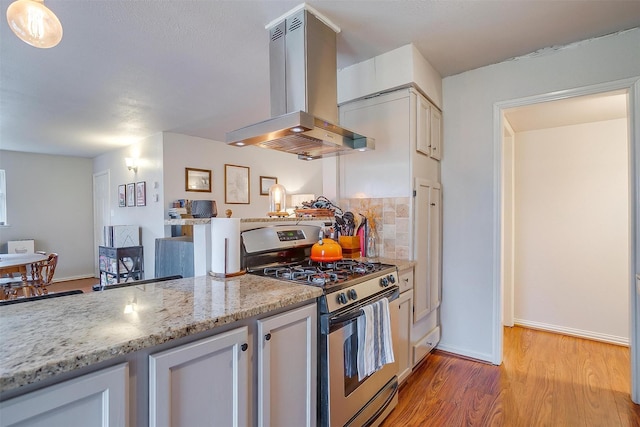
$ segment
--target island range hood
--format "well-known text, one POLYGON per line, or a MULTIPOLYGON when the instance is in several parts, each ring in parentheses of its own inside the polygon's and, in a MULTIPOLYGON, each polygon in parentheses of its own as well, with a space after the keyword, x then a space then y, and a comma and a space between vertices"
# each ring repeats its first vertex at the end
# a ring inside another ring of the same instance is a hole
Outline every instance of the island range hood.
POLYGON ((326 24, 327 20, 305 4, 269 28, 270 34, 270 67, 271 119, 226 133, 226 144, 240 147, 251 145, 296 154, 300 160, 310 160, 353 152, 374 149, 374 140, 338 126, 337 86, 336 31, 326 24))

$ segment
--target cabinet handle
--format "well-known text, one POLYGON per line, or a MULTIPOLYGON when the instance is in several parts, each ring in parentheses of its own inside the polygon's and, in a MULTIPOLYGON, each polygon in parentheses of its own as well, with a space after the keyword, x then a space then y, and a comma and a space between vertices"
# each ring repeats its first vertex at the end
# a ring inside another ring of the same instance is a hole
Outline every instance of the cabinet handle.
POLYGON ((268 341, 271 339, 271 334, 269 333, 268 332, 265 336, 265 340, 268 341))
POLYGON ((432 203, 429 205, 433 206, 436 206, 436 203, 432 203))
POLYGON ((246 343, 244 343, 241 345, 241 349, 243 352, 247 350, 248 348, 248 344, 246 343))

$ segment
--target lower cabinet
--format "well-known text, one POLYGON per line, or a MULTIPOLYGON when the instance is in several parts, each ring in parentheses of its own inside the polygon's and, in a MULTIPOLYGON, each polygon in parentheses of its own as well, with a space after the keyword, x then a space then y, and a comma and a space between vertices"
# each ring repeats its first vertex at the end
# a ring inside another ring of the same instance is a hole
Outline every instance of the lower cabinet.
POLYGON ((400 384, 412 373, 412 362, 411 341, 410 337, 413 317, 413 292, 410 290, 400 294, 399 298, 395 301, 399 308, 398 325, 398 329, 395 342, 397 343, 396 355, 396 359, 398 363, 398 380, 400 384))
POLYGON ((128 363, 119 365, 56 384, 0 403, 0 426, 43 427, 65 427, 79 425, 86 427, 128 426, 128 363))
POLYGON ((221 425, 239 427, 248 425, 249 382, 248 377, 248 327, 241 327, 234 330, 161 352, 149 356, 149 425, 153 427, 221 425))
POLYGON ((257 425, 261 427, 278 427, 282 426, 311 427, 316 426, 316 405, 317 351, 316 336, 317 312, 314 304, 257 321, 258 356, 257 361, 258 388, 257 393, 257 425))

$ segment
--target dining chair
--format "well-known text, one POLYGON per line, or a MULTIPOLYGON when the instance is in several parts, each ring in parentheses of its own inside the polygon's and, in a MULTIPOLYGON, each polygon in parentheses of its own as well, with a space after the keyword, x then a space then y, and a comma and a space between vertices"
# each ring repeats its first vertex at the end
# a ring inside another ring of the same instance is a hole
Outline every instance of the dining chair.
POLYGON ((47 286, 52 283, 53 278, 59 257, 57 253, 50 253, 47 259, 37 263, 32 263, 31 268, 32 273, 30 278, 27 282, 28 286, 33 290, 36 295, 48 294, 47 286))

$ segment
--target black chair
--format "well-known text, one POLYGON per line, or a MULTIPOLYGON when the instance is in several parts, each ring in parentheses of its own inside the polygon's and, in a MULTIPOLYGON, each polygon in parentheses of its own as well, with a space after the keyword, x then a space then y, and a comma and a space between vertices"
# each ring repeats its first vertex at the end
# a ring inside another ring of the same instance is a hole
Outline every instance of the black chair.
POLYGON ((129 282, 125 282, 116 284, 106 285, 97 284, 92 286, 93 291, 99 291, 125 287, 134 286, 145 284, 167 281, 172 280, 181 279, 184 277, 180 275, 175 275, 171 276, 166 276, 158 278, 148 279, 129 282))

